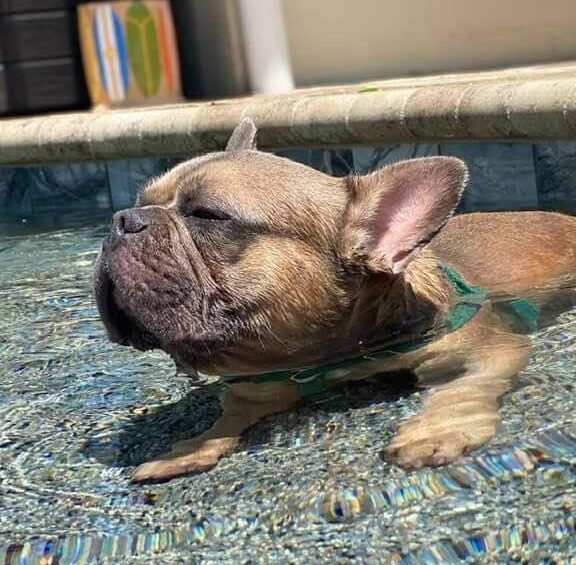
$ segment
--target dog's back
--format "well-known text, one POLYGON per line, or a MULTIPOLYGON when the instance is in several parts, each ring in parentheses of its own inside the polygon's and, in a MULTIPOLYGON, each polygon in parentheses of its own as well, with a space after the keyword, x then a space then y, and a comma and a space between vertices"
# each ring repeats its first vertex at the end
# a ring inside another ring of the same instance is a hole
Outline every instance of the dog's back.
POLYGON ((451 219, 432 242, 431 247, 440 259, 456 267, 471 283, 496 291, 514 294, 532 293, 539 290, 558 290, 567 286, 571 280, 576 288, 576 218, 562 214, 545 212, 515 212, 511 213, 476 213, 459 215, 451 219))

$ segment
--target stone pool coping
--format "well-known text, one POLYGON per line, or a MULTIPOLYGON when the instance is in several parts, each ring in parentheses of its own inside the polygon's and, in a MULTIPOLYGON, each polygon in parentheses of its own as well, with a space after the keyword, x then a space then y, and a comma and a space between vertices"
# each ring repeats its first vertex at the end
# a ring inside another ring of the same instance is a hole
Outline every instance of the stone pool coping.
POLYGON ((0 164, 21 164, 76 161, 91 161, 154 156, 182 156, 222 148, 234 126, 245 116, 253 118, 260 129, 259 146, 266 149, 320 146, 324 147, 423 141, 576 139, 576 62, 492 71, 389 80, 343 86, 302 89, 283 95, 253 96, 235 99, 104 111, 93 111, 0 120, 0 164))

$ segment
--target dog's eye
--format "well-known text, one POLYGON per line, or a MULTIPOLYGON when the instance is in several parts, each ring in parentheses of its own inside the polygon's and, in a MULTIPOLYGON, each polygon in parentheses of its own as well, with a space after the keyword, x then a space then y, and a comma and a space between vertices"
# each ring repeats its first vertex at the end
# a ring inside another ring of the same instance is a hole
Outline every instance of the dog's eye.
POLYGON ((221 221, 230 220, 231 218, 229 215, 221 211, 206 208, 198 207, 187 213, 185 217, 191 217, 204 220, 221 221))

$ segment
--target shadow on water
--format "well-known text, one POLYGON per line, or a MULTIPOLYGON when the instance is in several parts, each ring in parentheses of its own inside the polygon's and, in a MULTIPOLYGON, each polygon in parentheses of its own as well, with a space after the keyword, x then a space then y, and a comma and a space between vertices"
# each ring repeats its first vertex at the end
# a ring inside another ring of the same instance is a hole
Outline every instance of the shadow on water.
POLYGON ((83 454, 88 458, 94 458, 102 464, 114 466, 129 467, 138 465, 166 451, 171 444, 198 435, 211 426, 220 413, 219 388, 213 386, 194 390, 175 403, 162 405, 149 410, 144 408, 132 413, 129 418, 119 430, 116 437, 101 439, 97 437, 88 438, 83 448, 83 454))
MULTIPOLYGON (((141 408, 140 413, 132 414, 119 431, 115 438, 102 440, 97 437, 88 438, 83 447, 83 456, 93 458, 104 465, 126 467, 137 466, 167 451, 171 445, 177 442, 194 438, 209 428, 221 413, 220 399, 223 389, 218 383, 194 389, 176 403, 163 405, 150 410, 141 408)), ((344 413, 350 410, 394 402, 414 391, 416 382, 414 377, 408 370, 392 374, 375 375, 361 382, 348 384, 331 393, 327 393, 305 403, 297 411, 311 417, 316 410, 328 413, 344 413)), ((269 416, 245 432, 239 449, 252 452, 265 447, 270 441, 271 425, 278 416, 269 416)), ((285 432, 290 433, 289 422, 285 432)))

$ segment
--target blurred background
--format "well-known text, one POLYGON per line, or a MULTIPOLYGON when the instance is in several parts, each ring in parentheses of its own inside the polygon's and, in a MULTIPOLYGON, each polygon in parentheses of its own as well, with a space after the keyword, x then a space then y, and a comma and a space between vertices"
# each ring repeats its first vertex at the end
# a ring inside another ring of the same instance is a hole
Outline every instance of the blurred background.
MULTIPOLYGON (((564 73, 564 88, 570 91, 576 53, 576 12, 572 0, 487 0, 475 4, 453 0, 406 0, 400 3, 377 0, 127 0, 100 2, 70 0, 0 0, 0 121, 10 119, 10 125, 0 137, 0 221, 20 222, 49 217, 59 226, 68 212, 108 216, 114 211, 131 205, 141 185, 194 152, 179 153, 178 122, 169 108, 159 121, 172 123, 159 150, 95 160, 90 150, 77 162, 68 156, 78 140, 90 145, 92 138, 74 120, 66 121, 66 112, 132 108, 253 96, 256 109, 262 96, 277 95, 274 105, 290 92, 297 103, 327 86, 351 84, 350 89, 362 93, 384 87, 389 94, 419 80, 401 83, 392 80, 454 73, 449 78, 429 79, 441 85, 449 82, 450 104, 477 79, 495 89, 488 97, 505 117, 511 113, 505 82, 521 76, 528 93, 511 112, 532 124, 531 134, 515 138, 509 124, 493 126, 493 137, 487 139, 452 137, 450 123, 438 138, 429 135, 379 141, 382 123, 373 129, 375 137, 360 145, 339 146, 310 138, 294 146, 282 141, 267 148, 333 175, 370 170, 401 159, 427 155, 454 155, 465 159, 472 171, 471 182, 460 211, 516 209, 576 210, 576 146, 573 135, 562 138, 546 132, 560 123, 576 132, 571 112, 566 109, 572 98, 558 98, 555 108, 538 103, 543 94, 537 83, 544 76, 553 89, 557 67, 564 73), (40 146, 30 131, 46 132, 48 120, 28 120, 29 116, 61 113, 55 129, 60 143, 49 162, 28 159, 29 148, 40 146), (476 77, 473 73, 491 69, 508 71, 476 77)), ((435 123, 437 109, 449 122, 453 109, 438 109, 432 104, 412 116, 419 128, 435 123)), ((231 124, 222 125, 204 105, 206 127, 225 140, 231 124)), ((111 135, 119 147, 127 145, 119 139, 130 134, 119 114, 111 135)), ((489 123, 484 107, 469 109, 476 123, 489 123)), ((142 123, 154 122, 154 114, 146 110, 137 114, 142 123)), ((315 113, 302 127, 318 132, 315 113)), ((401 115, 401 100, 390 111, 393 119, 401 115)), ((337 112, 325 119, 339 121, 337 112)), ((192 103, 188 116, 197 116, 192 103)))
MULTIPOLYGON (((173 0, 169 4, 172 12, 178 49, 173 58, 179 61, 183 96, 188 99, 222 98, 260 92, 282 92, 293 88, 458 71, 471 71, 511 66, 558 62, 576 58, 576 11, 571 0, 554 0, 545 3, 535 0, 488 0, 475 4, 453 0, 406 0, 400 3, 376 0, 245 0, 173 0)), ((85 3, 77 0, 0 0, 0 115, 9 116, 61 110, 85 109, 90 106, 86 60, 83 64, 77 9, 85 3)), ((139 3, 135 2, 96 2, 100 6, 139 3)), ((144 4, 165 3, 158 0, 144 4)))

